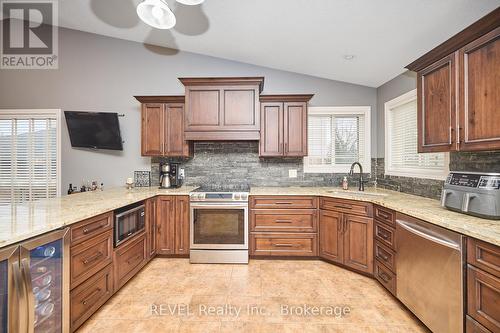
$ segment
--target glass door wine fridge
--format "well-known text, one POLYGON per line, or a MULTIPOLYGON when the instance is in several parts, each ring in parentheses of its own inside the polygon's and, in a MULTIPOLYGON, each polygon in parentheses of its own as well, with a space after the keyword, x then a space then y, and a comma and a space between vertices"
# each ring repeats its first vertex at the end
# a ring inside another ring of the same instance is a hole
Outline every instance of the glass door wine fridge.
POLYGON ((69 229, 56 231, 25 242, 17 246, 0 251, 0 295, 1 299, 0 308, 0 333, 64 333, 69 332, 69 229))

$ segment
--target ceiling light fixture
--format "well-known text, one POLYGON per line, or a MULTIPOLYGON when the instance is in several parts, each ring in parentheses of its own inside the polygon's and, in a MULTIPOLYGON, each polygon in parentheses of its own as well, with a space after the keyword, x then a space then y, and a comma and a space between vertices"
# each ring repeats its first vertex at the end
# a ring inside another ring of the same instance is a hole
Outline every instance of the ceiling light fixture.
POLYGON ((350 54, 346 54, 348 55, 344 55, 343 58, 346 60, 352 60, 357 56, 350 54))
POLYGON ((204 2, 204 0, 175 0, 178 2, 185 5, 198 5, 204 2))
MULTIPOLYGON (((175 16, 168 6, 165 0, 145 0, 137 6, 137 13, 140 19, 147 24, 155 28, 160 29, 170 29, 175 26, 176 22, 176 18, 175 16)), ((205 1, 203 0, 176 0, 180 3, 186 5, 198 5, 205 1)))
POLYGON ((176 22, 176 17, 170 9, 167 4, 164 0, 145 0, 137 6, 137 13, 140 19, 147 24, 155 28, 160 29, 169 29, 175 26, 176 22))

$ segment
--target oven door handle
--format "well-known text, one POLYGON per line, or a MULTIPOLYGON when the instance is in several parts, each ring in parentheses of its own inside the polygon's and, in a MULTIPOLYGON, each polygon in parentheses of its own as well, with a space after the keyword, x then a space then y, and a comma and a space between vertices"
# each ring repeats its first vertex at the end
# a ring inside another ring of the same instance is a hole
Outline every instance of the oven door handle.
POLYGON ((239 209, 243 208, 247 209, 249 204, 245 203, 235 203, 229 202, 227 203, 191 203, 190 205, 192 209, 202 208, 215 209, 239 209))

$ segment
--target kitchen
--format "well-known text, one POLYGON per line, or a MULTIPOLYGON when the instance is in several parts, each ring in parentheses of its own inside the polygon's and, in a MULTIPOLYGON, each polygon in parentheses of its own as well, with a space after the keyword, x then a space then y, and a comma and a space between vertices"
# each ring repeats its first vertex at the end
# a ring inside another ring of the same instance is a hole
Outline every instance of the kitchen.
MULTIPOLYGON (((0 87, 0 332, 213 332, 304 332, 500 332, 500 127, 498 73, 500 17, 499 2, 448 1, 442 5, 391 1, 379 7, 366 1, 349 7, 337 1, 321 1, 322 8, 304 8, 299 0, 290 3, 290 12, 327 25, 303 29, 320 37, 334 31, 329 14, 353 34, 364 41, 354 48, 345 36, 331 35, 337 44, 324 46, 334 56, 327 56, 312 38, 301 38, 302 49, 281 34, 284 27, 291 28, 295 21, 284 17, 283 27, 273 27, 273 15, 278 15, 277 4, 233 2, 144 0, 117 5, 90 0, 79 3, 50 3, 55 14, 44 35, 12 14, 2 21, 13 39, 16 29, 28 29, 44 43, 47 31, 52 31, 56 65, 40 61, 40 68, 13 68, 13 62, 2 62, 0 87), (377 31, 350 31, 352 14, 375 12, 387 20, 370 21, 393 38, 375 58, 370 40, 382 41, 377 31), (442 32, 433 34, 420 25, 392 26, 413 19, 403 15, 409 9, 428 15, 429 26, 442 32), (257 40, 244 16, 257 5, 261 32, 257 40), (241 43, 241 51, 224 44, 222 35, 235 44, 240 36, 253 43, 241 43), (275 52, 262 59, 262 48, 275 52)), ((15 12, 16 1, 7 1, 2 13, 15 12)))

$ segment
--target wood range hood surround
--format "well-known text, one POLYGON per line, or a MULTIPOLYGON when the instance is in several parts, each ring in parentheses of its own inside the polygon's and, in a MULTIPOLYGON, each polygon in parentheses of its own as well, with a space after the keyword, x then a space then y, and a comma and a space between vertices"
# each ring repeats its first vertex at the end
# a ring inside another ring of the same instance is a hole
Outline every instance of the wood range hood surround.
POLYGON ((185 86, 185 140, 204 141, 243 140, 260 140, 260 110, 259 97, 264 85, 264 77, 194 77, 192 78, 178 78, 185 86))

